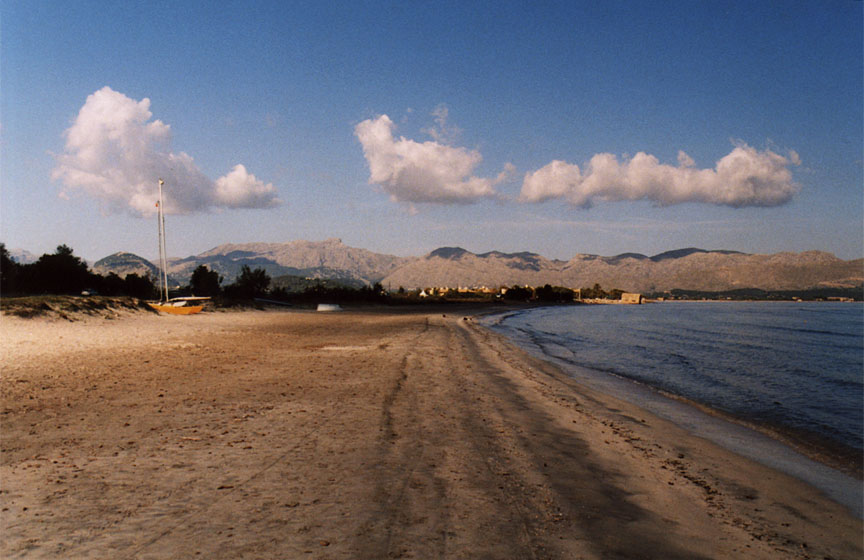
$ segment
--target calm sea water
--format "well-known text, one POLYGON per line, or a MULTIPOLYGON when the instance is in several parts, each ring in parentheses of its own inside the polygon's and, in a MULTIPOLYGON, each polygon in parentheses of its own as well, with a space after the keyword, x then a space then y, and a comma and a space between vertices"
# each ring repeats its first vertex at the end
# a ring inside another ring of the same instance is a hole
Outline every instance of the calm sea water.
POLYGON ((535 308, 486 319, 489 325, 529 349, 567 367, 586 368, 602 375, 629 379, 685 398, 749 421, 806 436, 819 438, 859 450, 864 449, 864 308, 860 304, 753 302, 676 302, 637 306, 607 305, 535 308))

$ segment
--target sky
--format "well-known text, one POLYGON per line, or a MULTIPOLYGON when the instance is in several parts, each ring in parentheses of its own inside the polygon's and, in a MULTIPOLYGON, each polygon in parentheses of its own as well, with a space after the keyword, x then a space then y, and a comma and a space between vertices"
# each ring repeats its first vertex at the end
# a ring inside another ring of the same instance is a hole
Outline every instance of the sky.
POLYGON ((862 169, 864 4, 858 1, 564 2, 303 2, 75 1, 4 0, 0 6, 0 243, 39 255, 65 243, 90 262, 121 250, 152 258, 158 254, 156 212, 158 178, 164 179, 168 254, 174 258, 197 254, 224 243, 341 239, 348 245, 399 256, 419 256, 446 245, 474 251, 528 251, 563 260, 578 254, 657 253, 687 247, 765 253, 825 250, 847 260, 864 256, 864 173, 862 169))

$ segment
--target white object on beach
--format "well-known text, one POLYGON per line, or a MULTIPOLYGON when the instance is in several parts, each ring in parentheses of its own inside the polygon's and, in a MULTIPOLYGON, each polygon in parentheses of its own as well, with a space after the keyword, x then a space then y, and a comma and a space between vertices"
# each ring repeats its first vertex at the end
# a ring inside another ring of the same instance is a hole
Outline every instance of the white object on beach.
POLYGON ((338 304, 326 304, 322 303, 317 305, 317 312, 335 312, 343 310, 338 304))

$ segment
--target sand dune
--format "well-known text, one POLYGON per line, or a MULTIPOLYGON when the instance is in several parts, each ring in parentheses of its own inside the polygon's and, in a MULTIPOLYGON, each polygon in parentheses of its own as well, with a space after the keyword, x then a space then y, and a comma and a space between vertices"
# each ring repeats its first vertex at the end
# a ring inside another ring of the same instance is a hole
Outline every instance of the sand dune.
POLYGON ((628 404, 581 387, 548 364, 533 359, 459 313, 355 311, 332 314, 251 311, 180 317, 137 315, 74 322, 4 317, 0 322, 2 451, 2 558, 851 558, 861 558, 862 521, 803 483, 718 448, 628 404))

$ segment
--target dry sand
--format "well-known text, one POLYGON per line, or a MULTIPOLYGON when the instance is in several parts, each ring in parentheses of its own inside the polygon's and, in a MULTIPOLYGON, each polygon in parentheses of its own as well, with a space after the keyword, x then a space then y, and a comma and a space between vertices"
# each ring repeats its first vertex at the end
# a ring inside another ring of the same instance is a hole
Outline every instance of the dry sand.
POLYGON ((77 322, 2 317, 0 322, 2 474, 2 558, 371 558, 861 558, 862 522, 804 483, 725 451, 633 406, 580 386, 556 369, 529 356, 463 316, 433 312, 347 312, 334 314, 250 311, 179 317, 132 314, 112 320, 93 318, 77 322))

